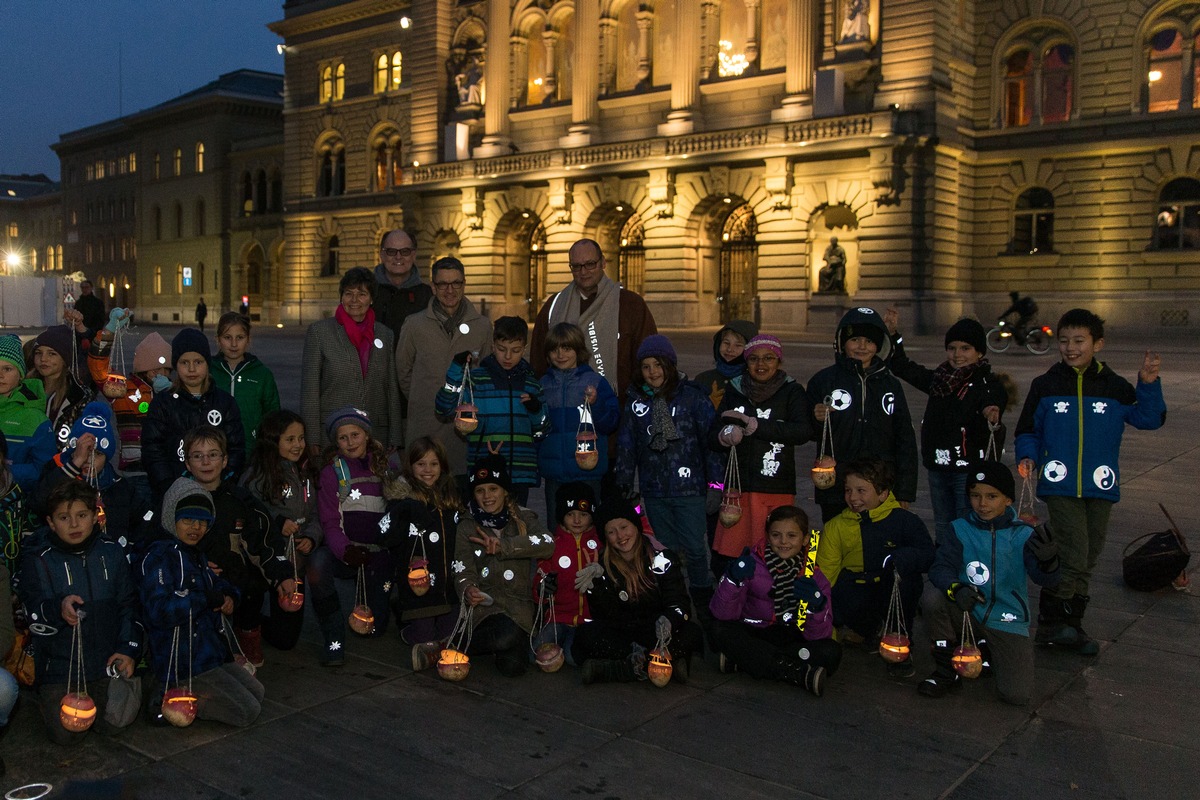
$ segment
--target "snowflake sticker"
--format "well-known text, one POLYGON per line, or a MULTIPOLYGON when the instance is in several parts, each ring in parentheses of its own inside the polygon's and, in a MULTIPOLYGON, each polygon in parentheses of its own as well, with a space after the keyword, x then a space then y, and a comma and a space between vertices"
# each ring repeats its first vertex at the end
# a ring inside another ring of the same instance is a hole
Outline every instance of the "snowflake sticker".
POLYGON ((361 499, 362 495, 361 491, 357 489, 354 489, 349 492, 349 498, 353 500, 357 500, 361 499))
POLYGON ((342 646, 339 641, 332 641, 327 648, 331 651, 336 651, 340 650, 342 646))
POLYGON ((451 567, 454 573, 458 574, 464 572, 466 568, 464 563, 460 560, 456 560, 452 562, 451 567))

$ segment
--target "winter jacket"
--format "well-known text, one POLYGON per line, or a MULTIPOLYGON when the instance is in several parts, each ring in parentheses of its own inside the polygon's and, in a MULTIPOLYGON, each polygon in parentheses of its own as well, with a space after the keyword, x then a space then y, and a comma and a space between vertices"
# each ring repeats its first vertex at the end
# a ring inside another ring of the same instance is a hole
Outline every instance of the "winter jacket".
POLYGON ((1040 569, 1036 558, 1026 544, 1034 530, 1017 518, 1015 509, 1010 505, 1000 517, 984 522, 972 511, 966 517, 954 520, 952 524, 954 535, 939 543, 933 565, 929 568, 929 581, 935 588, 944 592, 956 584, 973 585, 987 597, 985 602, 974 606, 971 613, 976 623, 1001 631, 1027 636, 1031 615, 1026 593, 1027 577, 1043 587, 1055 587, 1059 581, 1059 572, 1047 573, 1040 569))
POLYGON ((717 453, 708 446, 708 433, 716 414, 711 403, 700 387, 680 376, 680 381, 668 405, 677 432, 681 438, 669 442, 666 450, 658 451, 650 448, 653 396, 645 386, 633 385, 628 390, 626 404, 618 430, 617 454, 614 472, 616 484, 625 490, 634 486, 635 471, 640 492, 646 498, 701 496, 706 495, 710 482, 722 480, 723 465, 717 453))
POLYGON ((459 606, 450 569, 456 550, 457 527, 461 516, 459 512, 430 505, 415 496, 407 483, 399 482, 395 497, 388 501, 386 512, 379 522, 380 544, 390 549, 398 567, 397 581, 402 621, 406 622, 451 612, 459 606), (424 596, 417 596, 408 584, 407 574, 414 559, 425 558, 430 576, 430 587, 424 596))
POLYGON ((272 371, 254 355, 246 353, 242 361, 235 367, 231 368, 223 355, 219 354, 211 361, 211 373, 214 384, 234 397, 241 415, 247 450, 253 446, 262 418, 269 412, 280 408, 279 392, 272 371))
MULTIPOLYGON (((83 387, 73 376, 68 374, 65 392, 66 396, 64 401, 59 407, 54 416, 50 417, 52 401, 56 399, 51 396, 46 396, 45 403, 45 412, 50 421, 52 432, 57 447, 61 448, 66 446, 70 438, 70 431, 72 426, 81 413, 85 405, 92 400, 93 396, 91 389, 83 387)), ((41 378, 31 378, 30 380, 41 382, 41 378)), ((45 388, 43 383, 43 393, 45 388)))
MULTIPOLYGON (((97 481, 100 495, 99 505, 103 512, 102 520, 98 519, 97 526, 102 529, 103 537, 116 542, 124 548, 131 564, 137 563, 146 551, 150 543, 164 537, 153 508, 138 496, 132 484, 117 474, 110 465, 106 464, 97 481)), ((48 514, 47 499, 55 487, 66 481, 85 479, 71 459, 75 448, 68 448, 45 465, 33 503, 35 518, 40 519, 48 514)))
POLYGON ((0 545, 4 549, 0 555, 0 564, 7 566, 10 575, 14 575, 17 569, 18 561, 28 535, 44 517, 39 518, 34 516, 29 499, 14 478, 0 466, 0 545))
MULTIPOLYGON (((576 626, 590 620, 591 616, 586 595, 580 594, 573 586, 579 569, 597 561, 604 538, 597 532, 594 526, 587 529, 578 538, 559 525, 553 534, 554 550, 550 557, 537 561, 538 574, 547 576, 539 579, 545 580, 554 575, 553 584, 555 590, 551 599, 555 623, 576 626)), ((534 596, 537 597, 540 582, 534 588, 534 596)))
POLYGON ((300 529, 296 536, 310 539, 316 547, 323 543, 324 536, 318 517, 316 479, 302 478, 296 463, 280 458, 280 465, 286 482, 280 496, 269 497, 261 476, 251 467, 243 476, 241 482, 272 516, 273 524, 282 528, 283 522, 289 520, 297 523, 300 529))
POLYGON ((726 362, 721 355, 720 350, 722 340, 726 332, 732 331, 742 337, 745 342, 749 342, 758 333, 758 327, 751 322, 744 320, 732 320, 717 331, 713 337, 713 348, 714 368, 700 373, 693 380, 707 392, 715 408, 719 408, 730 381, 734 378, 744 374, 746 364, 744 354, 740 355, 732 362, 726 362))
POLYGON ((232 657, 224 633, 224 624, 221 613, 214 609, 215 591, 238 600, 240 596, 231 583, 215 573, 208 565, 205 555, 198 549, 174 539, 154 542, 142 563, 139 590, 149 645, 149 664, 154 675, 162 684, 186 683, 190 674, 199 675, 230 661, 232 657), (179 665, 177 669, 168 669, 173 650, 173 635, 179 627, 179 665))
POLYGON ((324 447, 330 443, 323 423, 330 413, 345 406, 352 406, 366 411, 372 423, 372 436, 386 447, 402 445, 402 415, 399 396, 395 389, 396 379, 392 333, 388 327, 376 321, 366 376, 362 371, 359 354, 335 316, 311 324, 306 333, 304 347, 301 398, 301 412, 310 441, 324 447))
POLYGON ((66 684, 71 666, 71 644, 74 628, 63 620, 61 610, 63 598, 78 594, 84 601, 82 608, 87 613, 82 628, 84 676, 88 681, 104 678, 108 659, 115 653, 126 655, 136 661, 141 655, 142 631, 138 622, 135 589, 129 566, 121 546, 94 533, 81 545, 69 546, 49 529, 28 542, 21 560, 18 587, 19 595, 27 610, 33 639, 36 681, 40 684, 66 684))
MULTIPOLYGON (((121 444, 118 465, 123 475, 145 472, 142 463, 142 426, 153 396, 153 388, 136 375, 132 373, 125 375, 126 391, 122 397, 111 399, 98 394, 98 399, 102 397, 110 404, 114 414, 121 444)), ((110 372, 111 344, 94 338, 88 353, 88 367, 92 380, 98 389, 102 388, 110 372)))
POLYGON ((210 384, 209 389, 198 397, 177 386, 155 396, 151 402, 143 426, 142 451, 143 465, 147 472, 155 497, 162 497, 175 479, 183 475, 186 469, 182 449, 183 437, 193 428, 203 425, 218 427, 226 435, 228 460, 227 474, 240 475, 245 463, 244 429, 236 402, 228 393, 210 384))
POLYGON ((495 555, 489 555, 483 547, 469 540, 480 535, 475 519, 468 514, 462 515, 458 524, 454 561, 451 567, 459 597, 463 597, 469 587, 473 586, 492 597, 494 604, 474 606, 473 628, 493 614, 505 614, 523 630, 530 633, 534 619, 534 603, 531 591, 533 583, 533 559, 547 558, 554 551, 553 537, 534 513, 522 507, 518 512, 520 523, 514 518, 500 531, 490 530, 488 535, 499 536, 501 548, 495 555))
POLYGON ((631 641, 653 641, 655 637, 655 623, 660 616, 665 616, 670 621, 673 633, 679 632, 689 618, 690 599, 686 589, 680 559, 673 551, 664 548, 649 537, 643 537, 641 544, 649 588, 642 591, 635 600, 629 595, 625 581, 614 568, 596 579, 586 595, 594 620, 612 630, 626 634, 631 641))
POLYGON ((435 410, 436 396, 446 383, 447 370, 455 355, 464 351, 477 352, 481 358, 492 351, 492 324, 486 317, 481 315, 465 297, 462 301, 465 307, 461 321, 448 334, 433 312, 433 301, 422 311, 409 316, 405 321, 395 353, 396 375, 401 390, 408 403, 407 429, 410 440, 426 434, 440 441, 446 449, 452 473, 461 476, 468 471, 466 442, 456 432, 452 423, 439 418, 435 410))
POLYGON ((930 396, 921 424, 921 450, 924 466, 931 471, 964 472, 972 461, 984 460, 990 440, 994 438, 997 460, 1004 446, 1004 429, 1000 426, 993 435, 982 412, 985 407, 997 406, 1003 414, 1008 395, 986 361, 978 364, 969 382, 954 396, 936 397, 930 394, 935 371, 909 359, 904 349, 902 337, 894 336, 892 340, 892 355, 888 366, 894 375, 930 396))
MULTIPOLYGON (((510 371, 503 370, 494 355, 488 355, 470 374, 473 385, 473 401, 477 408, 478 427, 466 436, 468 463, 475 464, 494 450, 505 459, 513 486, 520 488, 534 487, 540 483, 537 467, 537 447, 535 442, 543 437, 549 428, 541 388, 527 362, 523 359, 510 371), (521 400, 521 394, 528 394, 537 410, 528 410, 521 400)), ((435 396, 435 412, 444 419, 452 421, 459 402, 459 389, 463 382, 464 366, 451 361, 445 376, 445 382, 435 396)))
POLYGON ((1125 424, 1144 430, 1158 429, 1165 423, 1166 411, 1160 379, 1148 385, 1139 381, 1135 389, 1101 361, 1094 361, 1081 372, 1060 361, 1033 381, 1016 428, 1016 460, 1031 459, 1040 467, 1038 495, 1095 498, 1116 502, 1120 500, 1119 451, 1125 424))
POLYGON ((542 476, 561 482, 596 480, 608 472, 608 436, 616 431, 620 415, 620 405, 610 385, 586 363, 571 370, 549 369, 540 381, 550 430, 538 447, 538 468, 542 476), (594 428, 597 437, 594 445, 598 455, 598 464, 591 470, 583 470, 576 461, 577 437, 581 421, 593 423, 587 430, 594 428), (596 401, 589 406, 588 419, 584 419, 584 392, 589 387, 596 387, 596 401))
POLYGON ((377 321, 386 326, 393 332, 393 340, 398 342, 403 324, 408 317, 425 309, 433 297, 432 287, 428 284, 421 282, 418 268, 415 263, 409 280, 404 286, 398 287, 392 284, 383 264, 378 264, 373 271, 376 280, 374 305, 377 321))
MULTIPOLYGON (((837 463, 837 483, 829 489, 817 489, 814 494, 818 504, 842 503, 844 491, 844 467, 853 460, 864 457, 877 457, 890 464, 895 470, 894 492, 899 500, 911 502, 916 499, 918 460, 916 440, 902 385, 886 366, 891 346, 886 330, 878 315, 853 310, 845 315, 835 334, 835 364, 816 373, 808 384, 807 393, 811 409, 830 399, 830 423, 833 442, 833 454, 837 463), (840 343, 842 330, 849 325, 877 325, 882 332, 884 346, 868 368, 845 355, 840 343)), ((814 418, 813 434, 819 443, 823 428, 814 418)))
POLYGON ((846 509, 828 522, 818 544, 817 564, 833 586, 844 571, 852 573, 854 581, 878 583, 886 578, 890 581, 893 568, 904 579, 926 573, 934 559, 934 546, 924 522, 914 514, 900 507, 894 495, 890 493, 881 505, 862 514, 846 509))
POLYGON ((281 528, 264 505, 256 499, 247 488, 237 485, 231 478, 210 492, 217 516, 197 546, 209 562, 221 568, 221 575, 239 589, 243 596, 250 597, 252 588, 260 587, 264 578, 273 585, 294 577, 293 565, 286 555, 286 541, 281 532, 281 528))
POLYGON ((26 493, 33 492, 44 464, 52 458, 58 449, 49 421, 45 413, 45 395, 40 381, 23 380, 9 395, 0 398, 0 428, 7 440, 10 469, 14 478, 26 493))
MULTIPOLYGON (((344 559, 345 551, 350 544, 377 546, 380 537, 379 522, 386 508, 382 479, 371 471, 369 458, 347 459, 339 456, 321 470, 318 482, 318 514, 325 537, 325 544, 338 559, 344 559)), ((381 564, 390 560, 386 551, 380 550, 372 554, 372 561, 378 560, 381 564)))
MULTIPOLYGON (((765 560, 765 549, 768 543, 763 538, 752 549, 754 572, 750 577, 739 584, 724 576, 718 584, 710 604, 711 613, 717 620, 737 621, 754 628, 766 628, 773 625, 795 625, 795 619, 777 619, 772 594, 774 578, 765 560)), ((831 592, 831 586, 819 567, 815 567, 812 576, 822 594, 828 600, 820 611, 810 611, 802 633, 804 639, 811 641, 829 638, 833 635, 831 592)), ((804 572, 802 568, 796 571, 794 577, 803 577, 804 572)), ((789 607, 798 605, 789 601, 789 607)))
POLYGON ((735 377, 729 384, 708 435, 709 445, 720 451, 724 460, 729 449, 719 444, 718 437, 727 422, 720 417, 724 411, 733 410, 755 419, 758 424, 754 433, 746 435, 736 449, 742 493, 753 492, 792 495, 796 493, 795 447, 810 441, 812 430, 812 417, 804 387, 789 376, 781 387, 760 405, 753 404, 744 393, 749 376, 735 377))

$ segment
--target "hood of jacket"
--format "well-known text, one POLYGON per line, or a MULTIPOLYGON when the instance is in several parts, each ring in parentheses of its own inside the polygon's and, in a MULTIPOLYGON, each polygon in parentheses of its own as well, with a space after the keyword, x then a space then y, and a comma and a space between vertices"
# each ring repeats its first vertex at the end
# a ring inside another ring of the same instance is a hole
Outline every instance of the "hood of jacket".
POLYGON ((176 540, 175 523, 175 510, 179 501, 188 496, 199 494, 207 497, 212 500, 211 494, 191 478, 187 477, 180 477, 175 480, 164 495, 161 518, 161 524, 172 540, 176 540))
POLYGON ((245 370, 251 369, 261 364, 261 360, 256 356, 250 353, 244 353, 242 362, 233 368, 230 367, 223 353, 219 353, 211 360, 211 365, 221 369, 231 376, 236 373, 245 370))
MULTIPOLYGON (((418 266, 415 259, 409 277, 396 289, 406 289, 414 287, 418 285, 422 282, 418 266)), ((384 264, 380 263, 376 267, 374 271, 374 276, 377 283, 382 285, 393 286, 384 264)))
POLYGON ((24 378, 11 393, 10 399, 22 406, 32 408, 45 413, 46 395, 44 385, 40 379, 24 378))
MULTIPOLYGON (((758 332, 758 326, 748 320, 731 320, 718 330, 713 337, 713 353, 715 364, 724 362, 719 352, 722 338, 727 331, 732 331, 742 337, 748 343, 758 332)), ((744 364, 744 355, 739 355, 732 363, 744 364)))
POLYGON ((840 360, 850 360, 844 354, 842 344, 842 335, 844 330, 851 327, 869 326, 878 329, 882 342, 876 356, 881 362, 886 362, 891 354, 892 348, 891 339, 881 316, 869 307, 859 307, 851 309, 844 314, 835 331, 833 342, 836 356, 840 360))

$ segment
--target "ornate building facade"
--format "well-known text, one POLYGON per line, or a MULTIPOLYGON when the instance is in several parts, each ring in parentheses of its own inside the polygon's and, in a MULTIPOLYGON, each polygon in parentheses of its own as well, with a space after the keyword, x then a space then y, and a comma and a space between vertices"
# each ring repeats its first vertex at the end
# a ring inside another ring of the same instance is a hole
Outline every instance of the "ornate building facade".
POLYGON ((1117 325, 1195 327, 1200 289, 1200 65, 1196 61, 1200 7, 1195 1, 1022 0, 289 0, 273 29, 284 39, 286 87, 282 280, 272 281, 263 302, 287 321, 307 321, 332 312, 338 275, 349 266, 375 264, 381 234, 399 226, 414 234, 423 264, 454 253, 467 265, 468 293, 497 313, 535 314, 546 295, 568 282, 567 248, 583 235, 602 243, 612 277, 645 295, 661 325, 707 325, 749 315, 776 329, 825 331, 847 305, 897 303, 920 326, 945 325, 965 311, 986 318, 1003 309, 1010 289, 1035 294, 1047 319, 1071 305, 1090 304, 1117 325))

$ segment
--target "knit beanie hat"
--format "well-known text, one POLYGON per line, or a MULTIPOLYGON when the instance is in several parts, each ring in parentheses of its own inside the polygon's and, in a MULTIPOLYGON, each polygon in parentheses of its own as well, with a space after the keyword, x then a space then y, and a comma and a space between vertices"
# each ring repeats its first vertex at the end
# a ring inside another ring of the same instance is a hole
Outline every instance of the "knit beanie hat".
POLYGON ((6 361, 14 365, 23 377, 26 372, 26 364, 21 339, 16 335, 8 334, 0 336, 0 360, 6 361))
POLYGON ((150 332, 137 346, 134 351, 133 368, 134 373, 149 371, 160 368, 170 368, 174 362, 172 348, 158 332, 150 332))
POLYGON ((203 355, 205 359, 211 361, 212 356, 209 341, 205 334, 196 328, 183 328, 173 339, 171 343, 171 367, 175 368, 178 361, 185 353, 193 352, 203 355))
POLYGON ((106 401, 94 400, 87 403, 71 427, 68 447, 72 452, 77 445, 79 437, 89 433, 96 437, 96 450, 104 454, 110 464, 116 459, 118 450, 118 438, 111 407, 106 401))
POLYGON ((175 521, 186 520, 202 520, 211 524, 215 519, 215 508, 210 494, 206 491, 201 490, 201 492, 190 493, 180 498, 175 507, 175 521))
POLYGON ((75 335, 73 331, 64 325, 56 325, 48 328, 36 337, 33 343, 33 348, 44 346, 52 349, 63 359, 69 370, 72 365, 72 346, 75 335))
POLYGON ((673 365, 677 365, 677 356, 676 351, 667 337, 660 334, 652 334, 644 339, 637 351, 637 358, 639 362, 646 358, 652 357, 667 361, 673 365))
POLYGON ((966 343, 982 354, 986 355, 986 334, 982 325, 976 320, 965 318, 960 320, 950 327, 945 336, 945 346, 949 346, 951 342, 958 341, 966 343))
POLYGON ((325 421, 325 430, 330 441, 337 441, 337 430, 344 424, 354 424, 364 430, 369 437, 372 433, 372 425, 367 412, 350 406, 346 406, 335 410, 328 415, 325 421))
POLYGON ((580 511, 591 515, 595 513, 596 504, 594 490, 584 482, 576 481, 559 486, 555 496, 555 521, 561 525, 567 514, 572 511, 580 511))
POLYGON ((511 481, 507 465, 503 457, 494 454, 490 454, 477 461, 469 476, 469 484, 472 491, 478 486, 489 484, 497 484, 507 492, 511 492, 511 481))
POLYGON ((1015 500, 1015 482, 1009 467, 997 461, 974 462, 967 470, 968 478, 966 486, 968 491, 975 486, 982 484, 996 489, 1011 501, 1015 500))
POLYGON ((760 349, 765 349, 771 352, 778 358, 782 360, 782 343, 777 337, 766 334, 759 334, 748 341, 744 350, 744 355, 748 356, 753 350, 760 349))
POLYGON ((632 503, 623 499, 613 499, 600 506, 593 517, 595 527, 599 533, 603 534, 608 523, 614 520, 623 519, 630 521, 639 532, 644 532, 640 515, 632 503))
POLYGON ((843 352, 846 343, 850 338, 865 337, 874 343, 878 350, 882 350, 886 329, 872 324, 857 323, 844 326, 840 332, 840 346, 843 352))

